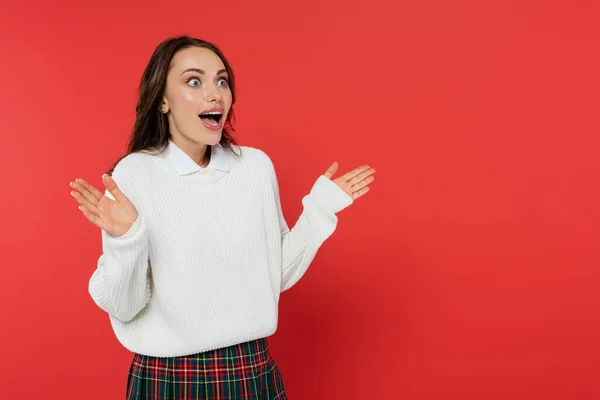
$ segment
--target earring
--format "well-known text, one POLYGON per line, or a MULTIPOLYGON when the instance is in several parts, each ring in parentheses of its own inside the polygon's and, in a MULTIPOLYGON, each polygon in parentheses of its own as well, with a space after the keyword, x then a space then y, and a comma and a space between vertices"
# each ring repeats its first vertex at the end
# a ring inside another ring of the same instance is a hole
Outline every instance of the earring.
POLYGON ((161 110, 164 114, 166 111, 167 110, 163 107, 162 106, 161 110))

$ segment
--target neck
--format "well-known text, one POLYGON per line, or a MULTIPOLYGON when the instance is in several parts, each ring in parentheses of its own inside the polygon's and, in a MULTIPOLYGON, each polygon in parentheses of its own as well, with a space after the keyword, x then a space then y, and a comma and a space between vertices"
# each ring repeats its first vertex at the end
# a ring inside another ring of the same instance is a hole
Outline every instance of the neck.
POLYGON ((191 158, 202 168, 207 167, 210 162, 211 156, 211 145, 201 144, 193 142, 186 138, 181 135, 171 135, 171 140, 191 158))
POLYGON ((206 168, 210 162, 211 156, 211 146, 207 144, 206 149, 203 159, 198 163, 202 168, 206 168))

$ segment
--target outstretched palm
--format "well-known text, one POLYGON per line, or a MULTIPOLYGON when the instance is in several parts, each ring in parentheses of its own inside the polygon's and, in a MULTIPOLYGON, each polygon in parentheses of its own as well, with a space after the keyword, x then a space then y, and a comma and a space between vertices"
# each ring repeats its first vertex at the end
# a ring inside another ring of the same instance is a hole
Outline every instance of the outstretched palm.
POLYGON ((113 178, 105 174, 102 178, 103 183, 108 191, 111 193, 115 200, 110 199, 88 182, 83 179, 76 179, 75 182, 71 182, 70 186, 75 190, 70 193, 79 202, 79 208, 83 214, 91 223, 116 237, 121 236, 126 233, 138 217, 138 213, 136 209, 129 199, 121 192, 113 178))
MULTIPOLYGON (((354 200, 364 195, 370 190, 368 184, 374 181, 374 176, 371 175, 375 173, 375 169, 371 168, 367 165, 363 165, 352 170, 337 178, 332 180, 335 183, 343 190, 354 200)), ((334 162, 327 170, 324 174, 327 178, 331 179, 338 169, 338 163, 334 162)))

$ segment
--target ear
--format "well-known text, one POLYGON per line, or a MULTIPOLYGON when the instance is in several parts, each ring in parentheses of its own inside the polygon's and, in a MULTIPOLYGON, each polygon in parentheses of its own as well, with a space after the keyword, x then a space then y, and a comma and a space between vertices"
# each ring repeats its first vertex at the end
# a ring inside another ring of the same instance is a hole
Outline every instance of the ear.
POLYGON ((162 102, 159 108, 159 111, 165 114, 169 111, 168 101, 167 101, 166 97, 163 97, 162 102))

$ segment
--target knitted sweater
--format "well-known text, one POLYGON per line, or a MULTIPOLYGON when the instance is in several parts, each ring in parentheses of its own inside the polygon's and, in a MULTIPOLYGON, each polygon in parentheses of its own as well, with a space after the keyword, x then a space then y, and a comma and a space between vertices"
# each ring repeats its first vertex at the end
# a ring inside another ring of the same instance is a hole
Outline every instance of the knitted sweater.
MULTIPOLYGON (((131 352, 160 357, 182 356, 216 349, 271 335, 277 330, 279 293, 289 289, 302 277, 322 244, 335 230, 337 223, 336 213, 350 205, 353 199, 323 174, 319 177, 309 193, 302 198, 303 212, 290 231, 282 213, 277 180, 272 161, 262 150, 246 146, 236 146, 239 157, 219 145, 211 147, 211 159, 207 168, 201 168, 171 141, 163 154, 141 152, 129 154, 118 163, 112 175, 120 189, 136 207, 139 217, 125 234, 116 238, 102 229, 102 253, 89 282, 89 293, 96 304, 108 314, 114 333, 121 344, 131 352)), ((104 195, 115 198, 106 190, 104 195)))

